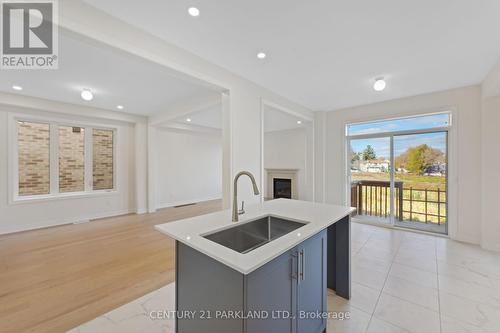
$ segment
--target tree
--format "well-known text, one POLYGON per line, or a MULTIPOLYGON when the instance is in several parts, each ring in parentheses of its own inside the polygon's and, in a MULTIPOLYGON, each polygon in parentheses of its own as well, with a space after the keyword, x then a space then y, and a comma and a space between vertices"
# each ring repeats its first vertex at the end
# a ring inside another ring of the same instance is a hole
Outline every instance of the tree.
POLYGON ((408 156, 406 166, 406 168, 409 172, 417 174, 423 174, 425 170, 425 165, 423 157, 423 155, 428 146, 424 144, 419 146, 410 148, 408 150, 408 156))
POLYGON ((411 147, 403 154, 397 159, 396 165, 400 164, 399 167, 403 167, 409 171, 409 172, 421 175, 425 173, 429 168, 436 164, 444 162, 445 158, 444 153, 437 149, 432 148, 426 144, 423 144, 416 147, 411 147))
POLYGON ((360 153, 352 152, 351 153, 351 164, 352 164, 360 160, 360 153))
POLYGON ((376 158, 376 154, 372 146, 371 145, 367 145, 367 146, 363 152, 362 153, 362 158, 364 161, 371 160, 375 160, 376 158))
POLYGON ((405 170, 408 160, 408 154, 409 154, 408 150, 406 151, 395 158, 395 168, 398 169, 404 168, 405 170))

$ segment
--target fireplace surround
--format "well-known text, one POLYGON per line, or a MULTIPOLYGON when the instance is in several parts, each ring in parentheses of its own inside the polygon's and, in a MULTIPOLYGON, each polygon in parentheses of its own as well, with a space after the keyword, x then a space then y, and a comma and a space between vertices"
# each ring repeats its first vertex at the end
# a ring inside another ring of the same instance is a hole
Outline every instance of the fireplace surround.
POLYGON ((266 169, 267 183, 265 197, 267 199, 287 198, 290 199, 298 199, 298 181, 297 177, 298 169, 266 169))

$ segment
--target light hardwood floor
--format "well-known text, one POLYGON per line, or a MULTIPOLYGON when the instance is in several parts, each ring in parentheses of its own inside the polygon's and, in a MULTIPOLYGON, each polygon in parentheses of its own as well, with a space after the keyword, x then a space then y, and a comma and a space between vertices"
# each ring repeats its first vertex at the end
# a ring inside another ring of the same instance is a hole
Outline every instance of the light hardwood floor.
POLYGON ((174 281, 174 241, 154 230, 154 225, 216 211, 221 209, 221 201, 217 200, 184 207, 163 209, 153 214, 129 215, 99 220, 84 224, 70 225, 8 235, 0 237, 0 332, 63 332, 174 281))

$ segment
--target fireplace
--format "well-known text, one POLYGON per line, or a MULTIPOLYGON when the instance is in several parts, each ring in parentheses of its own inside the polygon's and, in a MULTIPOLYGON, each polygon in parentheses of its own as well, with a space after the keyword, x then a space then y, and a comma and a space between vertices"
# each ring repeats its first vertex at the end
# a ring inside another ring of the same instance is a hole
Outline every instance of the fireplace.
POLYGON ((278 178, 273 178, 273 198, 275 199, 282 198, 291 199, 292 197, 292 180, 290 179, 278 178))
POLYGON ((298 176, 298 169, 266 169, 265 181, 266 185, 264 188, 264 196, 265 200, 270 200, 280 198, 299 199, 298 176))

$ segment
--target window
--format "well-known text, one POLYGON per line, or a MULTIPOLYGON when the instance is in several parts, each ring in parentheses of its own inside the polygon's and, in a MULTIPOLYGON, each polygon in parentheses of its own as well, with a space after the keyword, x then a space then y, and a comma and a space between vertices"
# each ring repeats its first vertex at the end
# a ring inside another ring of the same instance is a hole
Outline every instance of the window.
POLYGON ((385 223, 400 227, 444 234, 448 233, 448 207, 449 201, 448 188, 448 135, 451 123, 451 113, 442 113, 398 119, 390 119, 368 123, 350 124, 346 126, 347 177, 347 190, 351 206, 357 207, 355 220, 385 223))
POLYGON ((50 194, 50 157, 49 142, 50 128, 49 124, 31 122, 17 121, 17 130, 19 177, 18 192, 20 196, 24 196, 46 194, 50 194))
POLYGON ((70 192, 80 192, 85 190, 84 175, 85 160, 84 141, 85 129, 80 127, 59 126, 59 193, 70 192))
POLYGON ((387 133, 407 131, 422 130, 445 128, 449 127, 451 124, 451 117, 450 113, 441 113, 437 114, 425 115, 420 116, 387 120, 346 125, 346 131, 348 136, 365 135, 369 135, 383 133, 387 133))
POLYGON ((87 194, 102 191, 115 190, 115 129, 105 128, 83 124, 70 124, 42 118, 31 119, 23 117, 12 116, 11 120, 13 132, 13 143, 12 176, 13 182, 11 186, 14 200, 22 200, 39 199, 69 195, 87 194))
POLYGON ((109 130, 93 129, 93 189, 96 190, 113 189, 113 131, 109 130))

